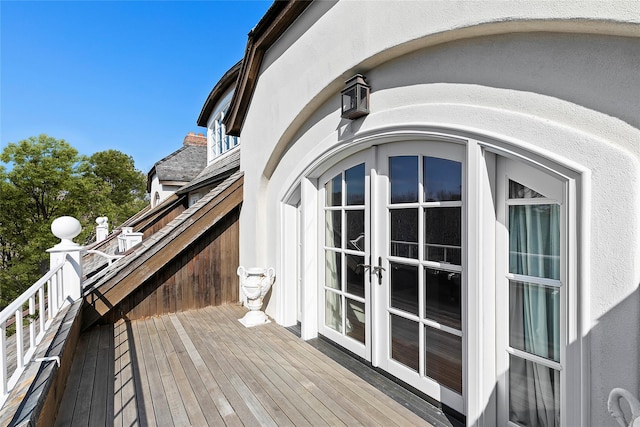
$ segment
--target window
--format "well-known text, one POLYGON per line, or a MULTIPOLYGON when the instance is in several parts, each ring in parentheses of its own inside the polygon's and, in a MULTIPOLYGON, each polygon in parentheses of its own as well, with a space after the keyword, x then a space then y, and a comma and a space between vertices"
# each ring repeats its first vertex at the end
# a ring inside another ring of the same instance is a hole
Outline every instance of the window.
POLYGON ((226 129, 223 123, 223 120, 229 107, 229 103, 217 115, 211 124, 209 129, 211 144, 211 159, 214 159, 230 150, 238 145, 239 141, 238 137, 232 136, 226 134, 226 129))

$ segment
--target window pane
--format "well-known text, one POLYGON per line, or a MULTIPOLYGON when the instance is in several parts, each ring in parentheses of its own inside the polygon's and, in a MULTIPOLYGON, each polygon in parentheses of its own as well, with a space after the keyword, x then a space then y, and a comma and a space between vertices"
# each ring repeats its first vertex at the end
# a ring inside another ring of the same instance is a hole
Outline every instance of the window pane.
POLYGON ((337 252, 329 251, 325 251, 325 286, 330 288, 337 289, 341 289, 341 253, 337 252))
POLYGON ((425 193, 424 197, 425 201, 453 201, 462 199, 462 191, 461 193, 462 182, 461 163, 445 159, 429 157, 423 157, 424 184, 425 193))
POLYGON ((341 211, 325 211, 325 242, 326 246, 338 248, 342 247, 341 246, 341 237, 342 233, 341 226, 341 211))
POLYGON ((365 164, 360 164, 345 171, 346 201, 346 205, 364 205, 365 201, 365 164))
POLYGON ((512 273, 554 279, 560 279, 560 212, 559 205, 553 204, 537 205, 509 206, 509 271, 512 273))
POLYGON ((509 180, 509 198, 521 199, 524 198, 545 198, 545 196, 515 181, 509 180))
POLYGON ((364 245, 365 245, 364 223, 365 219, 364 210, 358 210, 352 211, 346 211, 346 219, 347 237, 346 248, 363 252, 365 249, 364 245))
POLYGON ((342 178, 341 174, 339 174, 325 184, 326 196, 326 206, 340 206, 342 203, 342 178))
POLYGON ((396 256, 417 259, 418 257, 418 209, 395 209, 390 211, 391 231, 391 245, 390 252, 392 256, 396 256))
POLYGON ((426 299, 425 304, 425 317, 439 323, 456 329, 461 330, 461 274, 447 271, 425 268, 426 299))
POLYGON ((346 273, 346 291, 351 294, 364 298, 365 294, 365 271, 362 265, 364 262, 364 257, 362 256, 346 255, 346 262, 347 266, 346 273))
POLYGON ((418 266, 409 266, 396 263, 390 263, 391 307, 399 309, 413 314, 418 315, 418 266))
POLYGON ((439 383, 459 393, 462 393, 462 341, 461 337, 444 332, 440 330, 425 326, 426 351, 425 364, 425 374, 439 383))
POLYGON ((365 313, 365 305, 363 303, 346 298, 346 306, 347 310, 346 317, 347 317, 346 334, 360 342, 365 343, 365 326, 366 322, 365 313))
POLYGON ((339 294, 327 290, 325 293, 325 325, 339 332, 342 332, 342 298, 339 294))
POLYGON ((391 189, 391 203, 406 203, 418 201, 418 157, 414 156, 389 157, 389 165, 391 189))
POLYGON ((542 427, 560 427, 560 372, 533 362, 511 355, 509 373, 509 417, 511 421, 525 426, 542 427))
POLYGON ((416 371, 419 369, 419 334, 418 323, 401 317, 396 315, 390 314, 391 328, 391 358, 416 371))
POLYGON ((461 207, 435 207, 433 208, 426 208, 424 212, 425 230, 425 259, 431 261, 442 262, 461 265, 461 207))
POLYGON ((510 281, 509 301, 510 313, 510 346, 551 360, 560 361, 560 289, 515 281, 510 281))

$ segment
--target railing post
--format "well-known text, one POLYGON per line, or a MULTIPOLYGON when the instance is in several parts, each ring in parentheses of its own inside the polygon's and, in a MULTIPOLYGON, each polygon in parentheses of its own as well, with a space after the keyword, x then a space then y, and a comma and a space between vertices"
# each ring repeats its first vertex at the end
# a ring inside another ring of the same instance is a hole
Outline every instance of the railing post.
POLYGON ((82 278, 81 253, 82 247, 72 241, 81 231, 81 226, 78 220, 72 217, 66 216, 55 219, 50 227, 55 236, 62 240, 52 248, 47 250, 50 254, 50 264, 52 268, 64 262, 65 264, 61 272, 61 294, 57 297, 64 302, 60 305, 78 300, 82 297, 82 278))
POLYGON ((96 227, 96 242, 100 242, 106 239, 109 233, 108 228, 108 217, 99 217, 94 221, 98 224, 96 227))

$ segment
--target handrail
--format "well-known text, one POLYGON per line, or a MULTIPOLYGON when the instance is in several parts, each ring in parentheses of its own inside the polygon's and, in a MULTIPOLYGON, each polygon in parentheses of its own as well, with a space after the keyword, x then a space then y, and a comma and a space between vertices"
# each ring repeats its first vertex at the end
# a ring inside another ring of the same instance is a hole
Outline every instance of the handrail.
POLYGON ((91 254, 95 254, 104 258, 107 258, 108 261, 108 265, 110 265, 115 261, 124 257, 124 255, 110 255, 104 252, 98 250, 94 250, 92 249, 90 250, 86 250, 86 252, 91 254))
POLYGON ((16 386, 17 381, 34 354, 37 346, 42 340, 45 333, 64 304, 63 293, 64 286, 63 279, 63 267, 73 259, 67 254, 63 262, 54 267, 5 308, 0 313, 0 407, 3 405, 12 389, 16 386), (15 332, 7 338, 7 330, 11 320, 14 320, 15 332), (28 302, 26 319, 28 323, 27 328, 25 328, 25 306, 28 302), (25 339, 25 329, 28 331, 28 340, 25 339))

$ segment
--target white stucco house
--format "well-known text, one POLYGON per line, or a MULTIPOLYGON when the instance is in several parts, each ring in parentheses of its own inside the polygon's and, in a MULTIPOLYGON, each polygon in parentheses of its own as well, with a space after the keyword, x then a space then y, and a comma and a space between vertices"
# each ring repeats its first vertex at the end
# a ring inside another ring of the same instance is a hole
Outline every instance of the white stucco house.
POLYGON ((221 101, 198 121, 213 139, 222 106, 226 132, 241 137, 241 169, 244 173, 244 197, 240 220, 240 265, 274 267, 278 275, 265 311, 283 326, 299 323, 305 340, 321 335, 459 414, 470 425, 592 426, 613 425, 605 403, 611 388, 622 387, 640 395, 639 333, 640 307, 640 7, 633 1, 561 2, 532 1, 286 2, 276 2, 251 32, 229 108, 221 101), (370 91, 362 116, 353 118, 344 82, 359 74, 370 91))

